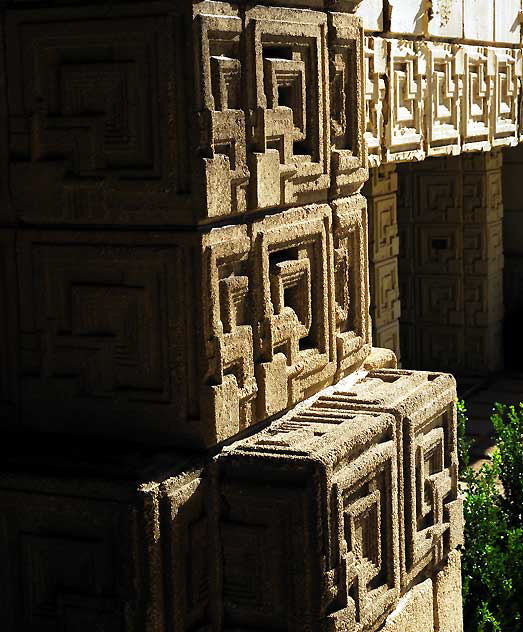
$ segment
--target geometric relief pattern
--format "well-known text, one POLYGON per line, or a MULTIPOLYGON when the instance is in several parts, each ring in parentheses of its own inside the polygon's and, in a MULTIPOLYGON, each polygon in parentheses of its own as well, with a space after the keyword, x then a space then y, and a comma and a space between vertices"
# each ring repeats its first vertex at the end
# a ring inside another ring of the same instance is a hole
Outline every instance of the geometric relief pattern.
POLYGON ((325 612, 330 612, 325 629, 363 630, 378 625, 392 609, 399 595, 399 536, 397 470, 397 449, 394 420, 389 414, 356 413, 346 409, 336 401, 336 386, 332 395, 321 396, 310 406, 296 413, 290 413, 264 431, 235 444, 232 450, 218 458, 222 493, 227 502, 222 511, 222 524, 225 528, 224 567, 237 578, 235 593, 226 590, 225 600, 231 614, 242 615, 241 623, 247 623, 247 616, 257 613, 265 622, 270 613, 273 626, 292 621, 289 629, 302 629, 307 622, 311 629, 318 629, 325 612), (290 581, 287 591, 282 591, 278 575, 268 575, 276 570, 278 559, 290 581), (293 579, 301 568, 307 580, 295 585, 293 579), (269 549, 262 548, 260 538, 274 543, 269 549), (266 577, 272 590, 260 590, 266 577), (307 560, 320 559, 321 565, 307 565, 307 560), (269 480, 273 484, 262 493, 262 484, 269 480), (238 582, 247 571, 250 581, 238 582), (243 555, 234 552, 248 546, 243 555), (255 592, 253 582, 261 586, 255 592))
POLYGON ((489 151, 495 147, 514 146, 519 142, 521 124, 519 106, 521 99, 521 57, 516 49, 465 45, 431 41, 415 42, 397 39, 388 39, 367 35, 365 39, 364 79, 365 83, 365 136, 369 149, 369 166, 377 166, 383 162, 418 161, 431 156, 457 155, 462 152, 477 151, 489 151))
POLYGON ((457 455, 455 382, 450 375, 398 370, 375 370, 345 386, 341 383, 324 391, 317 399, 291 412, 249 438, 241 440, 217 458, 219 487, 222 496, 221 519, 225 576, 226 615, 233 624, 250 626, 247 617, 257 614, 265 624, 282 625, 291 620, 290 629, 302 629, 305 622, 314 630, 328 612, 323 629, 360 631, 378 628, 400 599, 418 579, 433 572, 461 540, 462 508, 457 492, 457 455), (276 570, 289 576, 288 591, 282 589, 276 570), (293 580, 297 571, 306 574, 300 586, 293 580), (315 558, 320 563, 309 567, 305 561, 315 558), (267 581, 271 589, 261 590, 267 581))
POLYGON ((328 17, 330 30, 330 109, 331 131, 333 193, 337 196, 350 194, 359 189, 368 176, 367 166, 368 156, 367 144, 361 131, 365 125, 364 97, 364 88, 362 84, 364 56, 363 43, 363 27, 357 21, 339 13, 330 13, 328 17))
POLYGON ((402 293, 403 312, 402 323, 411 325, 412 335, 409 342, 411 358, 415 365, 441 370, 450 365, 459 373, 488 373, 500 366, 499 354, 489 342, 499 329, 503 316, 503 244, 502 225, 503 207, 501 191, 501 153, 500 149, 487 153, 472 153, 456 157, 427 161, 415 169, 401 169, 401 186, 413 195, 401 197, 405 208, 398 208, 402 251, 409 248, 411 252, 402 259, 402 283, 407 293, 402 293), (480 361, 471 364, 469 352, 474 348, 475 357, 485 352, 480 361), (484 336, 485 344, 478 346, 475 341, 484 336))
POLYGON ((362 190, 368 201, 369 229, 369 253, 370 257, 369 268, 372 326, 373 324, 373 342, 378 346, 393 349, 398 357, 399 349, 399 319, 401 311, 400 298, 400 289, 398 269, 399 242, 397 208, 397 200, 398 178, 395 164, 383 165, 371 170, 371 177, 362 190))
POLYGON ((330 401, 347 410, 385 412, 393 414, 396 419, 396 431, 400 448, 397 453, 399 478, 402 590, 408 588, 417 577, 438 565, 460 538, 461 521, 457 485, 457 463, 455 381, 450 375, 404 370, 382 369, 373 371, 350 387, 350 391, 329 396, 330 401))
POLYGON ((489 49, 481 47, 465 46, 463 51, 464 61, 464 89, 462 122, 463 150, 468 151, 476 150, 487 151, 491 149, 491 128, 489 115, 491 104, 491 75, 488 56, 489 49))
POLYGON ((365 630, 376 624, 376 620, 383 619, 394 603, 399 591, 399 576, 398 569, 399 551, 398 542, 396 450, 391 427, 388 439, 370 448, 362 455, 354 459, 338 471, 333 478, 335 492, 338 499, 339 513, 343 536, 341 543, 341 576, 343 583, 340 587, 341 597, 344 608, 330 616, 334 621, 353 622, 353 630, 365 630))
POLYGON ((31 22, 26 21, 23 14, 11 13, 7 26, 7 62, 10 75, 9 103, 10 123, 10 185, 13 203, 23 221, 84 224, 173 222, 172 209, 184 205, 182 192, 187 188, 187 173, 182 173, 183 128, 185 123, 177 101, 166 90, 177 65, 182 63, 183 49, 178 43, 179 17, 171 21, 165 16, 134 17, 124 13, 120 19, 108 19, 102 11, 98 16, 96 10, 80 20, 78 14, 68 20, 62 14, 42 16, 31 22), (175 58, 173 63, 167 60, 166 50, 175 58))
MULTIPOLYGON (((152 441, 162 438, 205 446, 223 440, 317 392, 354 367, 360 366, 370 352, 365 200, 361 195, 330 206, 326 204, 292 209, 243 225, 215 228, 203 234, 164 232, 106 233, 26 230, 18 233, 18 264, 20 301, 19 374, 24 425, 59 430, 72 434, 97 433, 119 437, 131 430, 136 438, 152 441)), ((2 393, 11 387, 2 380, 2 393)))
MULTIPOLYGON (((257 329, 255 336, 255 355, 259 360, 256 371, 260 392, 258 408, 260 418, 265 418, 296 403, 332 381, 336 368, 332 325, 332 308, 328 298, 331 293, 330 259, 332 255, 331 226, 331 209, 325 205, 288 211, 276 216, 267 217, 252 226, 253 254, 253 292, 256 297, 253 308, 257 329)), ((351 297, 355 296, 347 283, 351 297)))
POLYGON ((425 61, 417 44, 413 42, 390 40, 388 44, 388 60, 387 67, 390 86, 390 93, 388 97, 387 123, 385 127, 385 153, 384 158, 388 162, 419 160, 424 157, 423 141, 424 133, 424 85, 422 77, 425 61))
POLYGON ((512 146, 517 143, 519 106, 518 106, 521 78, 516 75, 521 72, 521 67, 517 68, 516 50, 510 49, 493 49, 488 52, 493 59, 490 64, 493 72, 493 103, 491 109, 492 141, 492 147, 507 146, 512 146))
POLYGON ((365 36, 364 62, 365 102, 365 139, 368 149, 368 155, 369 167, 375 167, 379 165, 382 159, 381 152, 384 129, 384 116, 383 105, 385 101, 387 87, 386 78, 386 61, 387 57, 386 48, 386 41, 376 37, 365 36))
POLYGON ((368 175, 364 129, 362 69, 363 63, 363 30, 359 19, 346 13, 265 7, 238 9, 227 4, 206 1, 172 12, 154 7, 144 16, 124 6, 109 18, 101 7, 85 15, 72 11, 42 14, 29 23, 22 12, 12 12, 7 23, 7 63, 9 74, 9 178, 14 206, 19 220, 40 223, 95 224, 184 225, 243 213, 247 211, 327 201, 329 194, 348 195, 358 190, 368 175))
POLYGON ((365 200, 361 195, 339 201, 332 204, 334 212, 334 300, 338 377, 346 373, 370 353, 371 339, 371 325, 369 315, 368 257, 367 238, 367 217, 365 200))
MULTIPOLYGON (((132 584, 123 575, 123 566, 112 553, 117 545, 123 554, 129 546, 130 528, 124 533, 119 521, 129 518, 124 505, 70 497, 50 496, 5 489, 0 493, 0 502, 4 518, 0 535, 0 549, 5 566, 8 602, 13 610, 7 620, 3 618, 8 630, 27 630, 33 632, 63 629, 84 632, 95 629, 104 632, 124 629, 124 602, 128 616, 137 616, 132 584)), ((131 562, 127 562, 129 572, 135 571, 131 562)))
POLYGON ((401 313, 397 263, 396 258, 391 260, 377 263, 371 266, 371 294, 374 299, 373 311, 372 313, 374 326, 378 328, 397 321, 401 313))
POLYGON ((157 610, 150 609, 152 617, 156 615, 156 621, 162 621, 165 615, 159 611, 166 596, 171 605, 169 616, 175 620, 178 630, 191 630, 208 624, 211 617, 212 603, 215 596, 211 576, 214 543, 210 535, 210 519, 207 507, 210 489, 197 467, 180 475, 169 478, 160 484, 149 484, 142 487, 143 504, 148 520, 146 534, 149 546, 151 591, 157 610), (171 594, 163 595, 168 590, 171 594))
POLYGON ((112 450, 107 458, 102 447, 95 462, 89 461, 94 444, 76 445, 64 465, 62 446, 53 441, 46 443, 46 453, 37 456, 39 466, 59 472, 54 478, 43 474, 10 473, 0 476, 0 552, 3 562, 0 575, 6 586, 2 603, 2 629, 8 632, 47 632, 51 630, 82 632, 129 632, 164 629, 167 619, 176 621, 177 628, 185 632, 209 623, 212 608, 208 604, 215 596, 209 588, 210 548, 213 542, 208 536, 208 519, 205 510, 209 490, 197 466, 181 471, 180 464, 170 466, 170 475, 165 478, 165 464, 127 448, 112 450), (161 483, 150 479, 141 484, 144 464, 150 476, 161 467, 161 483), (70 469, 80 455, 82 475, 72 475, 70 469))
POLYGON ((252 155, 253 200, 255 208, 305 203, 319 200, 329 187, 329 156, 324 148, 329 125, 328 98, 325 84, 317 78, 326 76, 328 64, 325 54, 327 31, 327 16, 319 12, 264 8, 259 7, 246 11, 247 59, 254 81, 247 84, 250 108, 256 112, 250 143, 254 148, 252 155))
POLYGON ((203 331, 207 361, 203 401, 211 408, 210 415, 215 420, 218 440, 251 425, 256 417, 254 408, 257 389, 254 373, 253 346, 253 330, 249 312, 251 287, 249 262, 250 240, 245 226, 231 227, 213 231, 203 237, 203 273, 202 288, 204 295, 210 297, 209 307, 203 312, 203 331))
POLYGON ((456 53, 459 47, 448 44, 440 44, 426 43, 427 67, 427 98, 426 102, 427 112, 427 156, 459 153, 460 122, 459 99, 459 94, 461 79, 461 73, 456 70, 456 53))
MULTIPOLYGON (((271 630, 289 622, 291 628, 302 629, 313 629, 310 604, 314 601, 314 595, 304 587, 307 583, 304 578, 311 579, 314 551, 310 551, 309 538, 301 521, 303 515, 313 519, 310 502, 307 492, 312 496, 310 481, 304 480, 302 489, 295 488, 287 481, 278 481, 278 487, 273 487, 270 494, 259 481, 250 480, 250 472, 245 473, 240 465, 231 472, 223 470, 219 488, 221 500, 219 530, 220 560, 223 570, 223 614, 225 629, 239 628, 249 630, 257 629, 254 620, 271 630), (244 476, 240 481, 237 477, 238 469, 244 476)), ((300 479, 304 478, 302 472, 297 472, 300 479)))
POLYGON ((245 116, 242 105, 242 65, 240 59, 240 39, 242 28, 242 21, 240 17, 199 14, 195 19, 196 40, 200 59, 201 71, 197 87, 197 108, 201 121, 201 135, 200 144, 204 151, 203 165, 208 217, 245 212, 247 201, 246 185, 249 179, 246 151, 246 133, 245 116))
POLYGON ((56 233, 39 233, 34 231, 21 234, 19 239, 20 313, 20 385, 23 398, 24 420, 42 427, 58 427, 69 432, 121 434, 126 429, 143 430, 143 420, 147 418, 147 434, 168 434, 189 412, 184 376, 187 369, 182 275, 184 260, 182 248, 144 236, 56 233))
MULTIPOLYGON (((405 453, 404 473, 405 489, 405 538, 404 583, 410 584, 429 563, 434 567, 441 563, 449 549, 448 541, 455 536, 449 531, 461 522, 459 518, 460 501, 457 497, 457 472, 456 439, 453 421, 455 414, 455 403, 449 403, 445 409, 432 417, 426 417, 426 411, 422 410, 406 419, 403 426, 405 453)), ((432 402, 426 406, 433 406, 432 402)))

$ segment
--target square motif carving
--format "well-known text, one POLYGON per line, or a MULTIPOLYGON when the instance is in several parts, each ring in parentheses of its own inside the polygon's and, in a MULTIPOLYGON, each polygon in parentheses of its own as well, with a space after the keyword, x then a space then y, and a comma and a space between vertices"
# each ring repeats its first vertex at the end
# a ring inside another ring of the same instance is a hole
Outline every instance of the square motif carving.
POLYGON ((518 72, 516 57, 516 52, 511 49, 489 49, 491 70, 493 77, 493 107, 491 107, 491 120, 492 146, 515 146, 518 141, 518 98, 520 78, 518 72))
POLYGON ((399 564, 397 496, 396 448, 391 431, 390 439, 371 446, 359 457, 345 464, 333 477, 334 489, 338 499, 343 537, 341 544, 341 578, 345 583, 345 590, 341 590, 341 599, 346 601, 346 607, 328 617, 334 622, 338 619, 351 622, 353 630, 365 630, 383 620, 394 604, 399 594, 399 564))
POLYGON ((372 260, 375 262, 398 256, 399 252, 398 220, 397 217, 397 196, 395 192, 383 195, 375 195, 369 190, 367 194, 369 209, 369 235, 370 249, 372 253, 372 260))
POLYGON ((189 347, 186 343, 185 291, 184 276, 187 272, 187 251, 159 235, 32 232, 20 234, 18 253, 21 304, 19 349, 20 357, 20 387, 24 402, 22 414, 24 424, 76 434, 132 435, 134 439, 152 440, 175 434, 182 438, 186 432, 198 434, 202 431, 197 421, 184 430, 183 423, 194 407, 187 381, 189 347))
MULTIPOLYGON (((19 479, 15 484, 15 489, 1 489, 0 502, 3 518, 0 531, 0 549, 4 563, 7 597, 12 609, 6 622, 7 630, 30 630, 36 632, 64 629, 85 630, 97 629, 107 632, 124 629, 125 619, 138 617, 137 602, 133 590, 141 585, 131 558, 131 534, 134 524, 125 504, 80 499, 54 492, 36 493, 34 487, 30 493, 16 491, 16 485, 27 483, 19 479), (126 558, 126 576, 115 552, 126 558)), ((44 488, 50 481, 39 478, 37 485, 44 488)))
POLYGON ((369 312, 367 228, 366 202, 362 195, 340 200, 332 204, 334 214, 334 283, 336 340, 338 371, 339 376, 346 373, 370 353, 371 338, 369 312))
MULTIPOLYGON (((197 109, 199 113, 201 135, 200 146, 203 157, 203 172, 202 177, 207 203, 207 213, 210 218, 244 212, 247 208, 247 187, 249 180, 249 171, 247 166, 246 143, 245 105, 241 89, 246 79, 242 75, 241 39, 243 28, 242 19, 231 10, 232 15, 212 15, 205 13, 195 16, 194 27, 200 74, 197 83, 197 109)), ((213 11, 210 3, 203 6, 204 11, 213 11)))
POLYGON ((249 106, 253 113, 250 164, 252 179, 251 208, 262 208, 326 200, 329 185, 330 153, 327 146, 329 119, 327 87, 328 83, 328 60, 326 55, 327 33, 327 16, 319 12, 257 7, 247 10, 245 17, 247 45, 247 67, 253 82, 248 84, 249 106))
POLYGON ((401 311, 397 260, 393 257, 392 259, 379 262, 371 266, 370 274, 371 282, 371 296, 374 304, 373 317, 373 326, 380 327, 399 319, 401 311))
POLYGON ((464 309, 465 323, 466 327, 490 327, 495 330, 497 324, 501 325, 503 318, 504 311, 503 298, 503 273, 501 269, 496 273, 493 273, 487 276, 474 277, 468 276, 464 294, 464 309))
POLYGON ((438 275, 431 276, 419 275, 416 277, 417 291, 417 319, 421 322, 436 325, 458 325, 463 324, 463 280, 460 276, 438 275))
POLYGON ((388 73, 390 85, 389 90, 387 121, 385 132, 386 158, 387 162, 421 160, 426 156, 423 146, 424 124, 424 90, 423 86, 424 62, 418 43, 391 39, 388 43, 388 73))
POLYGON ((433 370, 446 371, 452 362, 455 367, 456 372, 462 372, 464 369, 465 355, 465 332, 463 326, 450 326, 432 325, 429 327, 417 328, 416 333, 416 353, 415 360, 423 363, 424 366, 430 366, 433 370))
POLYGON ((456 58, 458 47, 448 44, 437 44, 427 43, 424 50, 427 66, 427 73, 426 112, 428 125, 427 134, 427 156, 455 154, 460 153, 460 83, 461 79, 456 58))
MULTIPOLYGON (((405 563, 403 585, 407 584, 418 575, 424 566, 439 564, 448 552, 451 526, 449 518, 457 502, 457 461, 455 419, 455 402, 449 402, 436 414, 423 419, 423 410, 415 416, 405 419, 403 427, 405 452, 404 471, 404 478, 406 486, 405 499, 405 563)), ((426 412, 434 410, 434 403, 426 404, 426 412)), ((441 404, 444 398, 440 396, 441 404)))
POLYGON ((454 274, 458 275, 462 273, 464 240, 463 235, 463 226, 459 224, 448 224, 416 224, 414 231, 416 252, 414 265, 417 274, 433 274, 437 275, 454 274))
MULTIPOLYGON (((400 530, 402 577, 401 584, 403 592, 427 568, 435 568, 448 552, 451 542, 455 543, 461 538, 459 521, 449 521, 459 511, 457 493, 456 394, 454 378, 449 375, 406 370, 382 369, 372 371, 346 389, 329 397, 332 406, 336 405, 348 411, 361 412, 388 413, 395 416, 397 437, 400 447, 397 452, 400 502, 400 530)), ((369 498, 365 507, 371 508, 373 500, 369 498)))
MULTIPOLYGON (((417 203, 413 203, 413 213, 412 218, 416 223, 435 224, 457 224, 462 221, 463 213, 463 192, 462 175, 457 169, 449 170, 443 173, 421 172, 415 179, 415 185, 417 196, 417 203)), ((434 160, 425 162, 427 169, 434 166, 434 160)), ((451 163, 456 168, 457 164, 451 163)))
POLYGON ((250 309, 253 291, 250 266, 251 243, 246 226, 231 226, 213 230, 203 237, 203 293, 208 299, 204 303, 204 322, 203 331, 207 361, 202 400, 208 403, 210 417, 215 420, 218 438, 226 438, 251 425, 256 419, 255 401, 258 390, 254 374, 252 315, 250 309))
POLYGON ((220 483, 224 499, 223 514, 227 518, 226 551, 239 570, 233 613, 241 613, 247 600, 256 605, 263 620, 270 614, 279 625, 291 620, 318 630, 322 619, 326 630, 339 629, 342 623, 359 632, 377 625, 387 617, 399 595, 400 574, 397 469, 397 448, 394 418, 388 414, 356 412, 346 405, 344 392, 334 389, 297 412, 291 412, 261 432, 237 444, 227 453, 219 456, 220 483), (308 581, 295 583, 297 569, 301 569, 308 581), (280 589, 282 580, 288 589, 276 599, 272 594, 280 589), (264 591, 252 585, 262 586, 269 576, 271 588, 264 591), (250 568, 250 579, 238 580, 250 568), (320 564, 308 565, 313 556, 320 564), (293 534, 288 540, 287 530, 290 526, 293 534), (232 515, 237 524, 230 528, 232 515), (274 544, 266 550, 267 542, 274 544))
POLYGON ((362 82, 364 54, 363 49, 363 28, 359 19, 354 16, 340 13, 329 13, 329 40, 330 100, 332 163, 332 192, 337 196, 350 194, 359 189, 368 177, 367 157, 367 148, 364 137, 365 118, 364 109, 364 87, 362 82))
POLYGON ((118 224, 184 223, 189 216, 186 195, 190 173, 184 158, 186 122, 182 102, 183 88, 180 79, 184 53, 181 38, 182 23, 180 16, 156 15, 151 11, 133 17, 134 9, 110 19, 102 9, 93 9, 88 16, 66 11, 38 13, 30 17, 24 12, 12 12, 7 19, 7 61, 9 72, 9 117, 10 190, 17 217, 27 223, 118 224), (177 85, 178 96, 169 92, 169 85, 177 85))
POLYGON ((292 210, 255 222, 252 227, 253 252, 253 292, 255 321, 257 325, 254 344, 256 364, 255 368, 258 385, 258 417, 264 418, 296 403, 328 383, 335 374, 335 355, 332 326, 331 283, 332 240, 331 235, 332 226, 331 209, 325 205, 292 210))
POLYGON ((365 131, 364 135, 368 150, 369 167, 376 167, 380 165, 382 160, 382 142, 384 131, 384 117, 383 106, 387 92, 386 74, 387 70, 387 45, 385 40, 366 35, 365 40, 364 60, 365 102, 365 131))
POLYGON ((464 87, 462 122, 463 151, 470 151, 474 150, 487 151, 491 148, 491 141, 490 136, 491 122, 489 114, 489 107, 491 95, 491 83, 492 79, 488 61, 488 49, 481 47, 464 46, 464 87))

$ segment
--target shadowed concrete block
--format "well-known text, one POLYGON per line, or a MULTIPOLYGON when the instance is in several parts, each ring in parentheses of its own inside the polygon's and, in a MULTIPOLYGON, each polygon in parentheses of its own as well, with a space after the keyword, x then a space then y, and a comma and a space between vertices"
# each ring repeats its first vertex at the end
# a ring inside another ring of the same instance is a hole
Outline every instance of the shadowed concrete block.
POLYGON ((372 371, 345 390, 333 394, 330 400, 348 409, 387 412, 394 415, 397 425, 397 432, 402 449, 398 451, 398 469, 400 484, 401 521, 402 588, 407 589, 421 575, 436 569, 453 547, 462 540, 462 501, 458 498, 457 479, 456 408, 455 380, 450 375, 412 371, 383 369, 372 371))
POLYGON ((325 630, 363 630, 380 623, 393 608, 399 594, 400 569, 398 526, 397 448, 394 419, 390 414, 359 413, 344 409, 331 402, 329 393, 337 391, 333 387, 310 404, 299 405, 295 411, 251 438, 231 445, 217 460, 219 487, 221 496, 220 531, 224 544, 224 616, 229 625, 249 627, 254 617, 268 626, 286 625, 288 630, 315 629, 325 625, 325 630), (250 590, 244 590, 248 576, 250 590))
POLYGON ((67 446, 67 456, 60 452, 59 443, 42 440, 32 454, 26 444, 10 474, 7 459, 0 481, 0 549, 3 561, 1 575, 6 588, 0 600, 2 627, 7 632, 72 629, 83 632, 120 630, 124 632, 163 632, 170 621, 180 630, 187 630, 195 623, 208 621, 209 603, 212 599, 209 520, 204 499, 206 486, 196 461, 181 455, 137 456, 136 451, 111 450, 88 443, 67 446), (21 469, 34 470, 37 465, 40 473, 24 474, 21 469), (169 475, 161 473, 168 463, 169 475), (152 478, 151 470, 156 470, 157 480, 152 478))

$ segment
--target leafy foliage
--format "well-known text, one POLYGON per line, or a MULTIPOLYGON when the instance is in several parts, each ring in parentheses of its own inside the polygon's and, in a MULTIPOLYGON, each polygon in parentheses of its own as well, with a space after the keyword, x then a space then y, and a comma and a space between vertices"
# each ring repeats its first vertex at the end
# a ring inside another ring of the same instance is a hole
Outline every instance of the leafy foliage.
POLYGON ((513 406, 508 408, 496 403, 495 411, 491 418, 497 436, 497 452, 495 456, 499 470, 499 474, 504 490, 504 504, 510 524, 515 527, 523 525, 523 404, 519 404, 518 409, 513 406))
POLYGON ((469 452, 472 442, 471 440, 466 437, 467 423, 468 419, 466 406, 464 400, 457 400, 457 415, 458 437, 458 455, 460 470, 461 472, 470 465, 470 457, 469 452))
MULTIPOLYGON (((466 488, 464 507, 465 519, 465 548, 463 556, 463 588, 465 629, 471 632, 521 632, 523 628, 523 525, 522 521, 523 481, 523 404, 516 408, 497 404, 491 418, 495 431, 497 446, 490 463, 485 464, 477 472, 468 466, 469 459, 468 454, 462 455, 461 462, 465 465, 462 475, 466 488)), ((468 452, 464 431, 466 420, 466 410, 462 401, 458 407, 458 415, 463 416, 458 425, 460 448, 468 452)))

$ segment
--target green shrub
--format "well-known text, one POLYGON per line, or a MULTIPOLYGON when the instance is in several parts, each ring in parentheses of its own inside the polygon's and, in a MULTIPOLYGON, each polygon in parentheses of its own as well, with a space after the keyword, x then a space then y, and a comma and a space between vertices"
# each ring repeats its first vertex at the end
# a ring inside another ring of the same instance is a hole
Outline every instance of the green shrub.
POLYGON ((468 448, 464 434, 466 411, 462 401, 459 406, 458 443, 466 453, 460 457, 464 467, 462 475, 466 488, 464 504, 465 522, 465 549, 463 555, 463 586, 465 630, 472 632, 521 632, 523 628, 522 612, 523 608, 523 526, 522 522, 523 478, 523 406, 508 408, 497 404, 491 418, 495 431, 497 446, 491 461, 476 472, 468 466, 468 448))
POLYGON ((518 409, 513 406, 507 408, 496 403, 495 411, 491 418, 496 434, 497 451, 495 457, 498 464, 500 479, 503 485, 505 507, 510 524, 515 527, 522 526, 523 510, 523 404, 519 404, 518 409))
POLYGON ((461 473, 469 466, 470 460, 469 452, 472 442, 471 440, 466 437, 467 423, 468 419, 466 406, 464 400, 457 400, 457 416, 458 438, 458 455, 460 471, 461 473))

